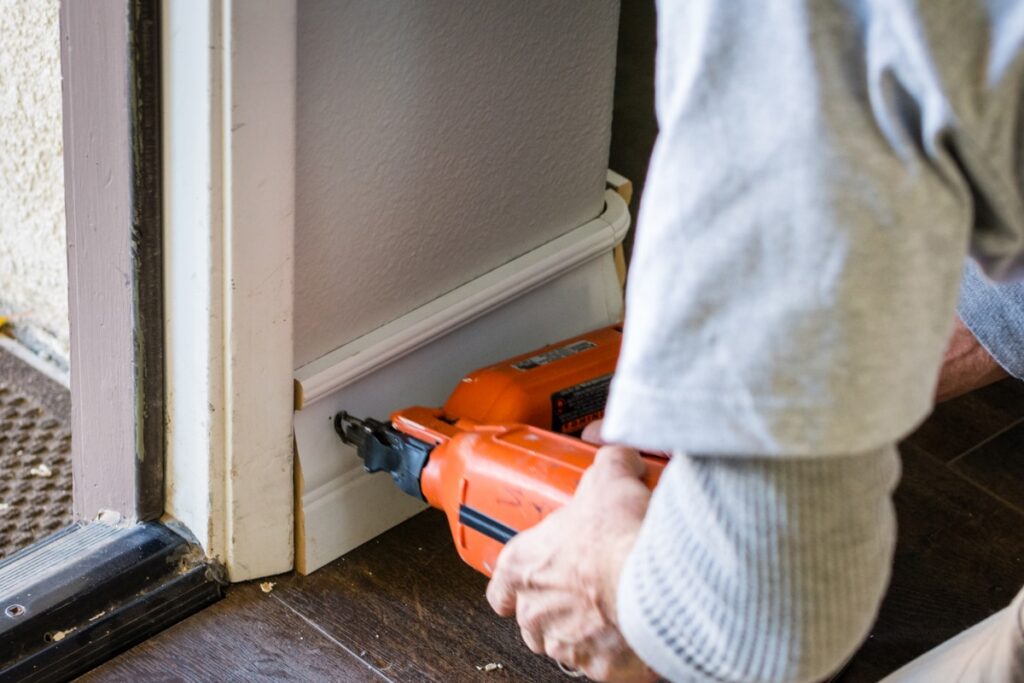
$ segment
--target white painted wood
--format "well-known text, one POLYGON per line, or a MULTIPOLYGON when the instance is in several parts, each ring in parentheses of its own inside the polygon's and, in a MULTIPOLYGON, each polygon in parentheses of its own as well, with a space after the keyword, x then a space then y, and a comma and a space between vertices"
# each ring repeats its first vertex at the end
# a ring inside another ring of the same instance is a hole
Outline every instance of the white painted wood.
POLYGON ((162 5, 164 207, 166 412, 165 511, 183 522, 209 554, 225 556, 223 417, 222 291, 221 126, 220 117, 221 3, 185 3, 165 0, 162 5))
POLYGON ((385 474, 364 474, 360 460, 334 433, 332 417, 340 410, 381 418, 400 407, 417 404, 441 404, 461 377, 471 369, 621 320, 623 295, 611 252, 629 229, 627 205, 611 190, 605 194, 608 208, 602 218, 572 231, 349 344, 295 373, 305 395, 304 408, 295 414, 299 490, 297 569, 307 574, 421 510, 423 506, 397 489, 385 474))
POLYGON ((615 190, 607 190, 605 194, 605 211, 599 217, 480 277, 300 368, 294 375, 300 387, 302 404, 312 403, 420 347, 576 267, 610 251, 623 240, 629 226, 628 206, 615 190))
POLYGON ((292 291, 293 287, 295 42, 296 8, 294 0, 164 0, 163 9, 166 354, 167 372, 167 513, 189 528, 209 554, 223 562, 233 582, 289 570, 293 559, 292 384, 292 291))

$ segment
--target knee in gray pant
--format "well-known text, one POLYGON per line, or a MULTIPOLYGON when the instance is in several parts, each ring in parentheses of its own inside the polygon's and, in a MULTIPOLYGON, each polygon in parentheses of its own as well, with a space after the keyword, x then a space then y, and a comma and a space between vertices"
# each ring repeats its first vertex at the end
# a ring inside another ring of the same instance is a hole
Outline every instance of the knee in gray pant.
POLYGON ((955 637, 909 663, 884 679, 882 683, 1024 683, 1024 590, 1022 590, 1010 605, 955 637))

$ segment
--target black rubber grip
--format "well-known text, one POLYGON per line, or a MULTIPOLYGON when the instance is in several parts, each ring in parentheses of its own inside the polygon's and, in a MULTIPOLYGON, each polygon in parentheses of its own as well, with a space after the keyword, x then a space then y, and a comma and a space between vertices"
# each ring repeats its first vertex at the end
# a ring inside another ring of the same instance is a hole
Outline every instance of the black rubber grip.
POLYGON ((464 505, 460 505, 459 512, 459 519, 460 523, 504 544, 513 538, 519 532, 474 509, 464 505))

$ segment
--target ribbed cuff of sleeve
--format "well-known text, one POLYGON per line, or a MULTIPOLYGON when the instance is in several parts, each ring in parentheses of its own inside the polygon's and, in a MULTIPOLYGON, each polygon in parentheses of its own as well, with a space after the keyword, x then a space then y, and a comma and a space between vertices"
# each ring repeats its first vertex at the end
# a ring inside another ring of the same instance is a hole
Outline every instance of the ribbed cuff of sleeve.
POLYGON ((1024 379, 1024 282, 997 283, 987 280, 973 261, 968 261, 961 284, 958 311, 961 319, 975 337, 1003 369, 1016 378, 1024 379))
POLYGON ((656 490, 635 547, 628 558, 618 587, 617 610, 620 629, 632 648, 648 665, 670 680, 758 683, 762 681, 818 681, 842 665, 866 636, 887 585, 895 537, 895 520, 890 497, 899 475, 899 460, 893 446, 866 454, 803 460, 674 457, 656 490))

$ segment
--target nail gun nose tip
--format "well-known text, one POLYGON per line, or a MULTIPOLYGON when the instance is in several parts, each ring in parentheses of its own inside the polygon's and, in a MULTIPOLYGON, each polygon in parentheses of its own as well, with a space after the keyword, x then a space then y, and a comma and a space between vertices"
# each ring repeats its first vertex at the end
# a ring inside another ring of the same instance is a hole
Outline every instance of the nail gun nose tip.
POLYGON ((344 411, 342 411, 336 414, 334 421, 335 430, 346 444, 349 441, 346 433, 346 429, 351 423, 351 419, 348 413, 344 411))

